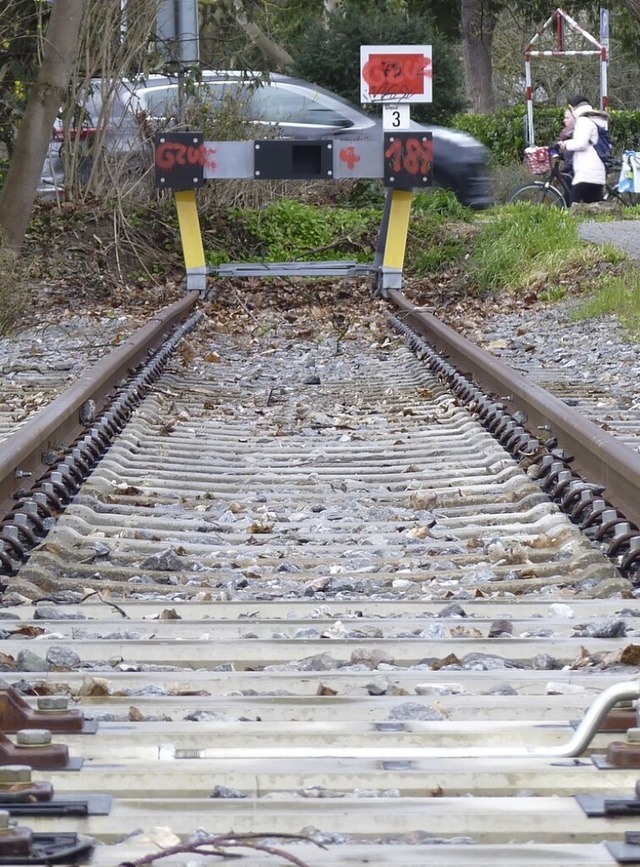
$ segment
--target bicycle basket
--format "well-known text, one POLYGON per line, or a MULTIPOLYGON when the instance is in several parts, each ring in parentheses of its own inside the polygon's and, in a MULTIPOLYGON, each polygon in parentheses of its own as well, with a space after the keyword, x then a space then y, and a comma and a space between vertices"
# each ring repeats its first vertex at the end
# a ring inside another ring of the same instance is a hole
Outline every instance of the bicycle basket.
POLYGON ((535 175, 540 175, 545 174, 550 171, 551 167, 550 151, 548 147, 543 147, 531 146, 526 148, 524 152, 525 162, 529 171, 535 175))

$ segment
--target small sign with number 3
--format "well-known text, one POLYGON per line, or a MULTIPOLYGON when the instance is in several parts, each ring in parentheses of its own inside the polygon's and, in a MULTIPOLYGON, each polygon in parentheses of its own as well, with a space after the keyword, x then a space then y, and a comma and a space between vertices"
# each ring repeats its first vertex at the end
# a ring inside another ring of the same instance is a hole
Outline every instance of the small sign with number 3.
POLYGON ((383 129, 386 131, 398 131, 410 129, 410 106, 407 104, 399 105, 383 105, 383 129))

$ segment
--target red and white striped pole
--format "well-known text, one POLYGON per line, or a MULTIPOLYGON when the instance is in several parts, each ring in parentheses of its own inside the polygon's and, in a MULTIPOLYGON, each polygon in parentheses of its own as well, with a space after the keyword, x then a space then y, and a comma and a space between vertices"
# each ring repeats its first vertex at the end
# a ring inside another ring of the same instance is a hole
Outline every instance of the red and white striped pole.
POLYGON ((600 26, 601 58, 600 88, 601 102, 601 106, 602 110, 607 110, 608 106, 608 73, 609 51, 609 14, 607 9, 600 9, 600 26))
POLYGON ((527 120, 527 144, 530 146, 534 144, 535 139, 533 122, 533 91, 531 77, 531 68, 530 55, 525 53, 525 74, 526 96, 527 120))

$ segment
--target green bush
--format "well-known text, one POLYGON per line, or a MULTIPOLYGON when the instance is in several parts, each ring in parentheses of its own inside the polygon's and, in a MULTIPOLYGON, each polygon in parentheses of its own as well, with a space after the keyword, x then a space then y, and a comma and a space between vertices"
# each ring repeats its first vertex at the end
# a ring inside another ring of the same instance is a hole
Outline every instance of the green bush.
MULTIPOLYGON (((517 107, 487 115, 469 114, 458 114, 452 122, 456 128, 470 133, 488 147, 495 165, 521 160, 526 143, 526 106, 522 105, 517 107)), ((633 150, 640 149, 640 111, 618 110, 611 110, 609 127, 615 154, 620 155, 624 149, 633 150)), ((536 107, 534 109, 534 129, 536 144, 549 144, 556 141, 563 126, 564 107, 536 107)))
POLYGON ((640 111, 622 110, 610 110, 610 131, 614 147, 614 153, 618 154, 625 150, 636 150, 640 149, 640 111))
POLYGON ((282 200, 259 210, 232 210, 231 217, 237 221, 238 232, 244 237, 247 255, 269 261, 320 261, 330 259, 355 259, 359 261, 369 261, 375 248, 375 241, 381 220, 381 210, 372 208, 360 210, 331 207, 323 208, 291 200, 282 200))
POLYGON ((462 84, 463 78, 461 64, 455 52, 439 33, 427 12, 417 15, 395 8, 385 8, 374 0, 365 10, 345 3, 336 11, 326 16, 326 24, 322 20, 312 19, 290 52, 296 57, 295 65, 288 71, 325 87, 358 104, 360 100, 360 45, 380 45, 427 44, 432 45, 433 65, 438 78, 433 88, 433 103, 412 106, 412 116, 415 120, 441 123, 446 122, 465 105, 462 84))
MULTIPOLYGON (((259 207, 232 207, 216 210, 203 216, 203 233, 208 263, 218 265, 232 260, 276 262, 315 261, 348 259, 366 263, 373 262, 382 220, 383 208, 366 205, 355 207, 303 202, 290 198, 283 198, 259 207)), ((434 189, 416 194, 413 200, 407 245, 406 267, 409 274, 418 275, 438 271, 461 258, 468 249, 468 235, 466 224, 474 220, 473 213, 462 206, 449 190, 434 189)))

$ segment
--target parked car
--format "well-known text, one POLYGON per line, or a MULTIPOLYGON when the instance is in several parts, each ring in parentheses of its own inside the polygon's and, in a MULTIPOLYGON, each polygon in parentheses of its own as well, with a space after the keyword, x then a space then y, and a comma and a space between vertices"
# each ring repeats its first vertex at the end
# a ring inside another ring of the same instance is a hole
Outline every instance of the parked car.
MULTIPOLYGON (((373 139, 382 137, 382 121, 324 88, 302 80, 277 74, 226 72, 202 72, 198 82, 180 86, 176 78, 154 75, 139 81, 122 81, 114 85, 104 80, 94 80, 86 102, 86 122, 71 134, 71 138, 80 138, 88 153, 77 165, 81 182, 91 170, 91 144, 97 145, 107 153, 134 153, 156 130, 178 127, 188 105, 205 103, 213 112, 232 102, 239 110, 239 118, 246 124, 247 137, 263 138, 275 135, 298 139, 337 137, 344 139, 373 139), (109 104, 107 124, 103 107, 109 104)), ((432 132, 434 145, 434 185, 452 190, 464 205, 483 209, 493 203, 487 149, 469 134, 443 127, 412 123, 413 128, 432 132)), ((64 164, 62 150, 65 134, 62 123, 57 122, 49 149, 42 186, 43 190, 60 189, 64 182, 64 164)))

